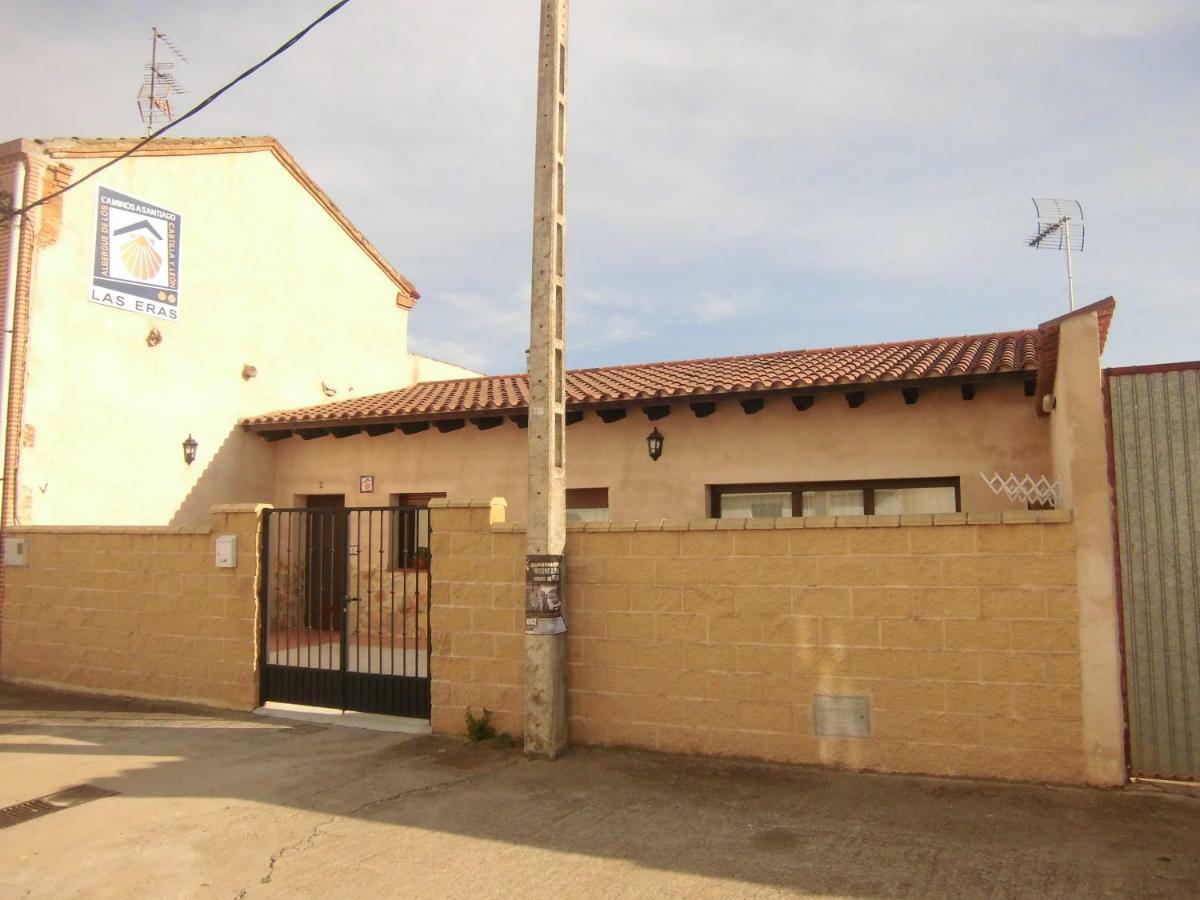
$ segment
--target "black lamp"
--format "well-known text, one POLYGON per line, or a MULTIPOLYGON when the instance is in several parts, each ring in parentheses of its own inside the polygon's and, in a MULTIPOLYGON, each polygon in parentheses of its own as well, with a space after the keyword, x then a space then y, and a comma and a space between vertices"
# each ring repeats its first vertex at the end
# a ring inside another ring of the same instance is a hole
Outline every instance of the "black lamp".
POLYGON ((649 455, 652 461, 656 461, 660 458, 663 449, 664 437, 655 426, 653 431, 646 437, 649 455))
POLYGON ((184 459, 186 464, 190 465, 195 461, 196 457, 198 444, 196 440, 189 434, 182 444, 184 459))

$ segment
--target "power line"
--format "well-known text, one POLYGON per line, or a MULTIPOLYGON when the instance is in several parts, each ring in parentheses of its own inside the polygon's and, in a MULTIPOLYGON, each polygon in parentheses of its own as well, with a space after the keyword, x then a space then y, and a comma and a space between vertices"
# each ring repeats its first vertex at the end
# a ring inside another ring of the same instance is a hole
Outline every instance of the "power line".
POLYGON ((205 108, 227 91, 282 54, 308 34, 316 26, 333 15, 350 2, 350 0, 340 0, 307 26, 262 60, 210 95, 184 114, 151 134, 126 151, 74 182, 20 209, 6 211, 10 217, 17 217, 62 195, 103 171, 130 156, 169 130, 185 121, 205 108))

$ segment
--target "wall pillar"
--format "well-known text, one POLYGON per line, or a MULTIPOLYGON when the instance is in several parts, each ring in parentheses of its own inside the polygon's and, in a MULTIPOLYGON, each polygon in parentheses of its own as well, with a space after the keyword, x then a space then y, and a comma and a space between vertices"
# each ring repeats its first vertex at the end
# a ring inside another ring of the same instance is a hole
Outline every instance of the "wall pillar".
POLYGON ((1096 785, 1115 785, 1125 782, 1124 719, 1121 697, 1121 664, 1119 610, 1117 596, 1100 354, 1099 322, 1095 311, 1082 311, 1059 322, 1057 369, 1053 388, 1055 405, 1051 417, 1051 448, 1056 476, 1062 479, 1061 505, 1074 513, 1079 614, 1083 733, 1086 781, 1096 785))

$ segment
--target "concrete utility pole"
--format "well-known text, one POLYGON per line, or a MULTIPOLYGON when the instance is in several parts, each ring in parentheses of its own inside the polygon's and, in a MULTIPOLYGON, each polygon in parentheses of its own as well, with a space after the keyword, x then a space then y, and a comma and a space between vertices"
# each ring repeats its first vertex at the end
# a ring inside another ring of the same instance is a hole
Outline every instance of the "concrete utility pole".
POLYGON ((564 245, 565 203, 566 67, 568 0, 541 0, 534 196, 530 350, 528 364, 529 400, 525 676, 525 752, 555 759, 567 746, 566 671, 566 626, 562 613, 562 569, 565 534, 565 392, 563 323, 565 276, 564 245))

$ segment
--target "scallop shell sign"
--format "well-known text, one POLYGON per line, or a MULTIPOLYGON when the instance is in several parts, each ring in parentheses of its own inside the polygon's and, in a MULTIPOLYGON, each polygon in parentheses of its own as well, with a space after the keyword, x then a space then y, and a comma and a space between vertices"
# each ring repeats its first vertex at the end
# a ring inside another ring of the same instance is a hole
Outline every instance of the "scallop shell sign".
POLYGON ((98 304, 173 321, 179 319, 179 257, 181 226, 181 214, 147 201, 135 198, 101 186, 98 191, 96 241, 90 301, 98 304))

